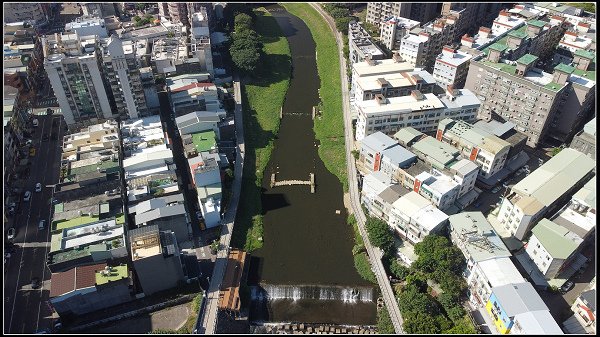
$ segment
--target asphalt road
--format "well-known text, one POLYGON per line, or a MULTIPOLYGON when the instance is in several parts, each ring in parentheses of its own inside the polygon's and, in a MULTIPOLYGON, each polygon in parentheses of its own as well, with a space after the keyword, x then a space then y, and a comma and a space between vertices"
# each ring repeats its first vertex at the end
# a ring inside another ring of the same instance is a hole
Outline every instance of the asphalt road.
POLYGON ((48 304, 49 288, 51 273, 46 267, 46 257, 49 249, 47 243, 50 238, 49 225, 52 188, 46 186, 58 183, 60 162, 62 131, 59 123, 53 130, 58 133, 58 140, 54 140, 50 137, 48 141, 42 143, 41 139, 44 134, 51 135, 52 119, 62 120, 62 116, 37 116, 40 125, 34 129, 33 137, 33 145, 36 149, 36 155, 30 158, 32 162, 30 175, 25 185, 24 191, 31 191, 32 195, 29 202, 21 201, 21 214, 17 214, 10 222, 18 230, 14 242, 19 247, 5 263, 4 288, 5 299, 4 304, 4 333, 32 333, 50 327, 52 323, 52 313, 48 304), (35 276, 44 281, 41 287, 35 290, 31 288, 31 281, 35 276), (46 219, 47 224, 45 230, 37 230, 40 219, 46 219), (35 192, 35 185, 39 181, 42 186, 42 192, 35 192))

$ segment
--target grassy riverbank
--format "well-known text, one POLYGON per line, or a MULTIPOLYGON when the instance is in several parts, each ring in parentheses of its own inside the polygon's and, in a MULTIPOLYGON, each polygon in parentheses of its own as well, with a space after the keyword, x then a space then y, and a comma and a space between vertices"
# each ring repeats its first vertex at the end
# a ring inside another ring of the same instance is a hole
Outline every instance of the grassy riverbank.
POLYGON ((354 264, 357 271, 362 278, 374 284, 377 284, 377 280, 375 275, 371 268, 371 267, 362 236, 360 234, 355 216, 352 214, 348 216, 347 222, 351 225, 353 229, 354 237, 355 244, 353 248, 353 252, 354 264))
POLYGON ((242 86, 242 98, 246 152, 240 200, 235 228, 232 237, 232 246, 244 249, 249 252, 262 247, 263 226, 261 198, 261 190, 263 173, 272 153, 274 136, 278 133, 280 123, 279 114, 288 88, 291 71, 291 61, 289 45, 275 19, 264 8, 256 10, 257 18, 254 26, 263 43, 264 57, 260 71, 242 86))
POLYGON ((327 23, 318 12, 306 3, 282 3, 287 11, 303 20, 310 30, 316 44, 318 73, 321 80, 320 93, 322 104, 322 117, 315 120, 315 134, 321 145, 318 151, 320 157, 329 171, 336 175, 344 187, 344 192, 348 192, 348 185, 346 167, 344 135, 344 128, 340 71, 337 43, 335 38, 327 23))

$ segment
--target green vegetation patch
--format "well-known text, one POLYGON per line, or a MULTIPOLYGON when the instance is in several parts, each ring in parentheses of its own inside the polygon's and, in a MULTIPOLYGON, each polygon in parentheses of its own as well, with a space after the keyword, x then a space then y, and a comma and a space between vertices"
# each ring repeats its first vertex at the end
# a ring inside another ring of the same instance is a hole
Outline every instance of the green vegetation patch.
POLYGON ((389 335, 395 334, 395 330, 388 311, 386 307, 384 305, 377 313, 377 332, 380 334, 391 334, 389 335))
POLYGON ((53 227, 56 226, 54 230, 59 230, 66 229, 74 227, 81 225, 88 224, 99 220, 99 216, 82 216, 80 217, 79 217, 67 220, 61 220, 53 222, 53 227))
POLYGON ((109 282, 116 281, 123 279, 128 277, 128 270, 127 265, 122 265, 118 266, 113 266, 110 271, 106 275, 103 271, 99 271, 95 273, 95 283, 99 285, 105 284, 109 282))
POLYGON ((254 25, 263 45, 263 58, 261 62, 261 71, 255 74, 241 88, 242 96, 244 127, 246 147, 242 187, 235 228, 232 238, 232 245, 250 252, 262 247, 263 227, 261 195, 262 178, 272 152, 274 138, 278 132, 280 123, 279 114, 288 88, 291 71, 291 54, 287 40, 276 21, 267 11, 262 8, 255 11, 257 17, 254 25))
POLYGON ((214 130, 210 130, 208 131, 191 134, 193 143, 197 151, 200 152, 208 151, 216 147, 216 135, 214 130))
POLYGON ((311 6, 306 3, 283 3, 287 11, 303 20, 310 30, 317 49, 317 67, 321 82, 320 91, 322 110, 321 116, 315 119, 314 127, 316 138, 321 142, 318 152, 327 169, 337 177, 343 185, 344 191, 348 191, 348 187, 345 152, 343 111, 341 85, 339 56, 337 44, 335 37, 324 18, 311 6))

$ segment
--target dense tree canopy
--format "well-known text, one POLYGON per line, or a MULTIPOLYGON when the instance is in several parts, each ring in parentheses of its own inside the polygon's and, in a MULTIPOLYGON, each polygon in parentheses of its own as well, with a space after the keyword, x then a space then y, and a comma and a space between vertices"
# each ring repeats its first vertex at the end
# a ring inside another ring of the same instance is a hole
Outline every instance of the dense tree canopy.
POLYGON ((235 31, 233 35, 233 41, 230 48, 231 59, 238 69, 248 74, 251 74, 257 70, 262 56, 262 44, 258 35, 253 29, 252 18, 249 14, 241 13, 235 16, 235 31))
POLYGON ((368 234, 369 239, 372 244, 380 248, 386 252, 392 249, 394 245, 394 240, 392 232, 387 223, 379 219, 373 217, 369 217, 366 223, 366 227, 368 234))

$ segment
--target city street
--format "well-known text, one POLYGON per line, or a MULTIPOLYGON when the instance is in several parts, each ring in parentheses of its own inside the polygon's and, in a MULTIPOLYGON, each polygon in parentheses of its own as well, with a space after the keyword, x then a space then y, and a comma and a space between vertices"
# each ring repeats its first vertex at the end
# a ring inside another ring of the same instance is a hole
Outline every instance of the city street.
POLYGON ((52 326, 51 310, 47 303, 49 294, 50 271, 46 267, 46 258, 49 245, 45 245, 50 240, 49 224, 51 207, 50 202, 52 195, 52 186, 58 182, 62 137, 62 130, 60 122, 53 128, 53 118, 62 121, 62 116, 37 116, 40 125, 35 129, 32 136, 33 142, 32 147, 36 149, 35 157, 30 157, 32 169, 28 178, 24 185, 24 191, 31 191, 31 201, 25 202, 21 194, 21 213, 14 216, 9 222, 17 231, 14 241, 16 248, 15 252, 7 260, 5 265, 4 288, 5 292, 4 311, 5 333, 32 333, 52 326), (49 136, 53 129, 58 135, 58 141, 51 138, 45 142, 41 140, 44 134, 49 136), (38 278, 43 281, 39 289, 31 289, 32 278, 38 278), (41 219, 46 219, 46 228, 38 231, 38 225, 41 219), (38 181, 42 187, 41 192, 35 192, 35 185, 38 181))

